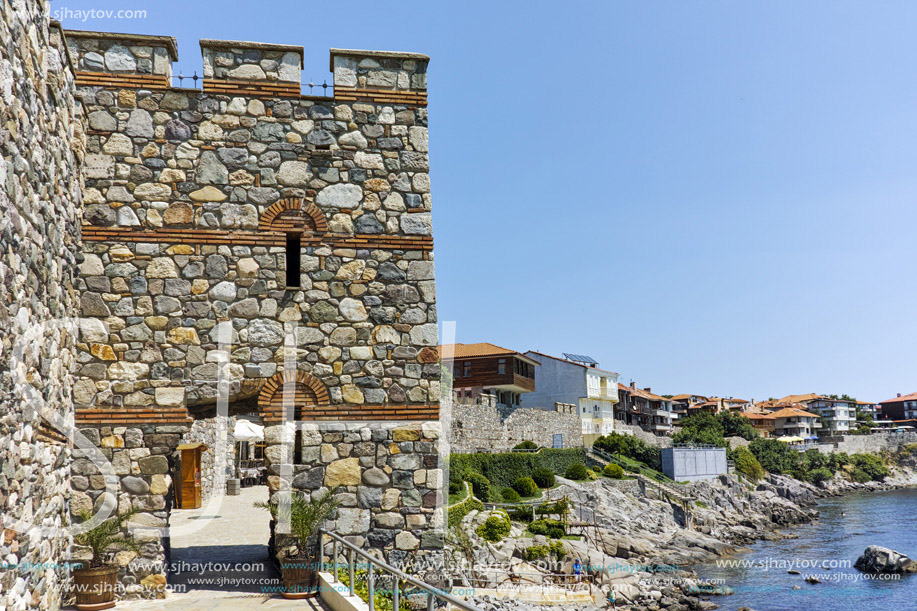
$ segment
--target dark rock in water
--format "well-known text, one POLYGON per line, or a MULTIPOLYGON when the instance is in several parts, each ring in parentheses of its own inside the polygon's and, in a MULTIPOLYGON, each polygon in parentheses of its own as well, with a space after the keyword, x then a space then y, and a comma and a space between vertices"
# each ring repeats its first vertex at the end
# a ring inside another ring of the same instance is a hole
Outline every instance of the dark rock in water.
POLYGON ((791 569, 787 571, 788 574, 793 575, 799 575, 801 574, 800 571, 792 569, 791 569))
POLYGON ((899 552, 879 546, 868 546, 864 552, 854 565, 855 568, 863 572, 874 573, 917 573, 917 563, 899 552))
POLYGON ((818 584, 823 582, 814 576, 810 576, 805 577, 805 581, 810 584, 818 584))

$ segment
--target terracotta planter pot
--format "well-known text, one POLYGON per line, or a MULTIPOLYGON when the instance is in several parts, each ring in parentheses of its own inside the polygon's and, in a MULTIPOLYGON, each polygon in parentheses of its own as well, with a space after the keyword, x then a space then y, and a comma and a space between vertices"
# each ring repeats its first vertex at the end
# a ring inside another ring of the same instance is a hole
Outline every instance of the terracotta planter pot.
POLYGON ((105 567, 76 569, 72 571, 76 601, 76 608, 80 611, 96 611, 114 607, 116 603, 115 599, 116 587, 118 582, 119 566, 106 566, 105 567))
POLYGON ((284 587, 283 597, 289 599, 297 599, 312 598, 318 595, 318 572, 312 568, 315 558, 303 558, 301 559, 289 559, 281 563, 282 578, 284 587))

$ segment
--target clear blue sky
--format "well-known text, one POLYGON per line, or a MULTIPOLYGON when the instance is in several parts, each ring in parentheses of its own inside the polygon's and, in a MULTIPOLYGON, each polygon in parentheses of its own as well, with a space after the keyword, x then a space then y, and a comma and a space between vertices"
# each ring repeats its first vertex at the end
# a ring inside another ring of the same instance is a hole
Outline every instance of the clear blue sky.
POLYGON ((199 38, 225 38, 305 45, 305 79, 327 79, 329 46, 414 51, 430 54, 430 137, 440 321, 455 320, 459 342, 487 341, 521 350, 583 353, 660 394, 687 392, 760 399, 794 393, 848 393, 875 401, 917 390, 917 36, 917 4, 906 2, 417 2, 358 2, 162 0, 156 2, 55 0, 51 9, 146 9, 146 20, 64 20, 65 27, 177 36, 181 59, 175 71, 200 71, 199 38))

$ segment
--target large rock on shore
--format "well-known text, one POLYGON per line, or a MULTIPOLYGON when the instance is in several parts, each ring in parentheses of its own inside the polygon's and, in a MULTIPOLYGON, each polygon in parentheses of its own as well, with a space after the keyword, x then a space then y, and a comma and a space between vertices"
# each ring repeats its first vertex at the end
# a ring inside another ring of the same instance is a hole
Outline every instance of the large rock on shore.
POLYGON ((886 548, 878 546, 869 546, 855 563, 854 567, 860 571, 872 573, 917 573, 917 563, 899 552, 886 548))

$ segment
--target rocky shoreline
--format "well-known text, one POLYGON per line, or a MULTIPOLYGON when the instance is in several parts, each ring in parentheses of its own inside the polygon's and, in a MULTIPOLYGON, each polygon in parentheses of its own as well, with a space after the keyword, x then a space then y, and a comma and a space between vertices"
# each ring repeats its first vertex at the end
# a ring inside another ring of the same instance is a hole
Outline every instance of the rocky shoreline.
POLYGON ((610 608, 609 595, 613 592, 617 608, 638 611, 698 611, 716 608, 716 595, 728 593, 728 588, 699 581, 692 567, 735 553, 762 539, 794 538, 788 527, 809 522, 819 517, 814 507, 820 498, 856 492, 871 492, 917 486, 917 471, 910 465, 892 468, 892 475, 883 482, 855 483, 838 477, 815 486, 786 476, 770 475, 756 485, 729 474, 712 481, 693 483, 686 488, 694 500, 687 516, 679 504, 636 486, 605 479, 584 483, 559 479, 561 485, 545 493, 546 501, 567 497, 574 503, 573 522, 595 522, 581 540, 563 540, 564 559, 546 563, 525 561, 527 547, 549 544, 548 538, 525 534, 524 525, 514 523, 510 535, 498 544, 488 543, 473 532, 491 513, 487 511, 469 513, 459 528, 470 537, 475 565, 489 567, 485 573, 465 564, 466 585, 475 583, 476 589, 487 593, 474 599, 482 609, 548 610, 560 608, 517 597, 497 598, 500 589, 536 584, 546 589, 563 580, 556 575, 572 575, 572 560, 579 558, 588 576, 595 606, 578 602, 577 609, 610 608))

